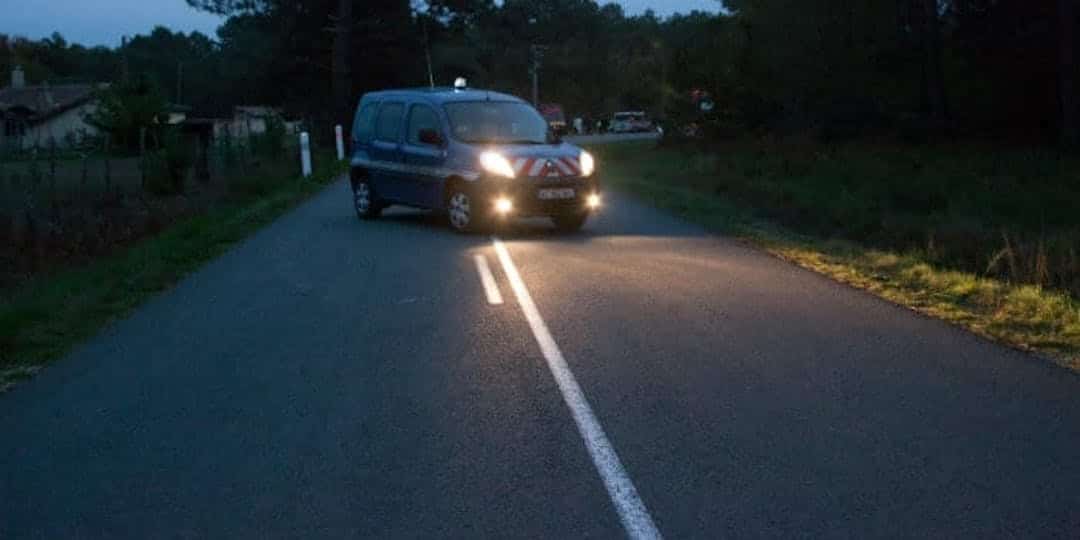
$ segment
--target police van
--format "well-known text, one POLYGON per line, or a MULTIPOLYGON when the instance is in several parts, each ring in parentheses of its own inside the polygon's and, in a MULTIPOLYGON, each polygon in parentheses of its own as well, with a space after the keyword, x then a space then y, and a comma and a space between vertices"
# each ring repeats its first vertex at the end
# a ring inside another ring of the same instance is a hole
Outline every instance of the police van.
POLYGON ((454 87, 393 90, 365 93, 358 106, 351 134, 351 182, 355 211, 361 219, 375 219, 387 206, 400 205, 445 212, 452 229, 464 232, 479 231, 513 217, 549 217, 561 231, 579 230, 591 214, 601 207, 601 195, 594 158, 588 152, 562 141, 533 106, 515 96, 469 88, 459 78, 454 87))

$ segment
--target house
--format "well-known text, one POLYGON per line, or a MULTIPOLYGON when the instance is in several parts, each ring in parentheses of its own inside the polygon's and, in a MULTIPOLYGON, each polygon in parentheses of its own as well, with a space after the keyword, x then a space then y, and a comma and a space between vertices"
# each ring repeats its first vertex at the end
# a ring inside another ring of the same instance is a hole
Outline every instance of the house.
POLYGON ((0 121, 2 125, 0 149, 26 150, 34 148, 50 148, 54 143, 57 147, 64 148, 80 144, 85 138, 97 135, 98 130, 86 121, 86 116, 97 109, 97 92, 106 86, 88 84, 26 85, 23 70, 17 65, 12 72, 10 86, 0 89, 0 121))

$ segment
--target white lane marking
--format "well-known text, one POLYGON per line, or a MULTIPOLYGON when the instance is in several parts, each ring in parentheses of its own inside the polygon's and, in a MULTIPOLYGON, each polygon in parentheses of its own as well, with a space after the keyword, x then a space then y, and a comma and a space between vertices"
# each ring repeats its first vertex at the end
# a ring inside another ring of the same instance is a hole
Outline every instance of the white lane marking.
POLYGON ((494 247, 507 278, 552 374, 573 417, 587 449, 614 505, 629 537, 633 539, 658 539, 662 538, 650 515, 594 413, 533 301, 505 245, 497 238, 493 238, 494 247))
POLYGON ((486 257, 481 254, 476 254, 475 258, 477 269, 489 303, 493 305, 499 305, 503 304, 503 298, 488 264, 486 257))

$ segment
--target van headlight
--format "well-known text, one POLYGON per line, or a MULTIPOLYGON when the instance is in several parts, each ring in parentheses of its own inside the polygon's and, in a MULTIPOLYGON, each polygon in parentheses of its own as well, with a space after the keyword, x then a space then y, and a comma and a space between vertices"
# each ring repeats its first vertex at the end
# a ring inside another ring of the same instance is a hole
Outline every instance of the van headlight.
POLYGON ((595 159, 588 151, 582 151, 579 160, 581 167, 582 175, 586 177, 591 176, 595 170, 595 159))
POLYGON ((481 154, 479 159, 481 167, 487 172, 508 178, 515 178, 515 172, 510 162, 503 156, 496 152, 487 151, 481 154))

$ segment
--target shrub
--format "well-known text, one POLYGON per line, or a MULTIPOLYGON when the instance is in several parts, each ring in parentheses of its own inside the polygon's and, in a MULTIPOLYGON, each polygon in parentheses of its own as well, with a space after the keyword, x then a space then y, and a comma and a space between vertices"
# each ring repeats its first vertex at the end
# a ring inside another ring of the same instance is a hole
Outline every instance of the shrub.
POLYGON ((767 141, 746 139, 720 145, 706 152, 699 144, 660 149, 665 167, 656 177, 745 204, 761 217, 775 220, 802 234, 826 238, 839 237, 869 247, 914 254, 937 265, 1019 283, 1048 287, 1080 296, 1080 206, 1079 161, 1045 151, 953 145, 922 146, 850 144, 823 145, 809 141, 767 141))
POLYGON ((282 155, 285 150, 285 146, 286 128, 284 122, 278 116, 271 116, 266 122, 266 131, 254 137, 253 146, 255 153, 260 156, 266 158, 276 158, 282 155))
POLYGON ((167 130, 162 137, 162 148, 147 155, 143 165, 146 169, 147 181, 147 190, 156 195, 178 195, 184 193, 187 175, 193 164, 193 157, 190 146, 182 136, 174 130, 167 130))

